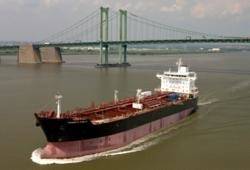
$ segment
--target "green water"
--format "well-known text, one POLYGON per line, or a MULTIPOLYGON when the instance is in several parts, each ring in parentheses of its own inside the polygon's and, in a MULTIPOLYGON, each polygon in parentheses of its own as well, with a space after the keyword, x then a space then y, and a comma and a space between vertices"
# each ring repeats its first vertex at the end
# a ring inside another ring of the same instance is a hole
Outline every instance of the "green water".
MULTIPOLYGON (((29 170, 33 169, 44 170, 97 170, 101 169, 146 170, 183 170, 218 169, 233 170, 250 169, 250 52, 238 52, 236 53, 208 54, 182 54, 183 61, 198 73, 197 85, 200 91, 199 108, 198 112, 181 124, 177 126, 169 133, 164 133, 150 140, 154 145, 133 153, 99 157, 92 160, 74 164, 54 165, 40 165, 32 162, 30 158, 33 151, 47 143, 41 129, 36 128, 33 113, 47 107, 54 107, 53 95, 59 91, 64 95, 63 106, 64 110, 76 107, 89 105, 93 100, 97 103, 113 99, 113 89, 118 89, 120 98, 127 96, 135 95, 137 88, 152 89, 159 86, 159 80, 155 78, 155 73, 160 73, 175 63, 179 55, 129 56, 132 67, 126 68, 97 69, 93 67, 98 58, 97 56, 63 56, 66 63, 62 65, 17 65, 15 57, 3 56, 0 66, 0 139, 0 170, 29 170)), ((145 141, 142 146, 146 146, 149 141, 145 141)))

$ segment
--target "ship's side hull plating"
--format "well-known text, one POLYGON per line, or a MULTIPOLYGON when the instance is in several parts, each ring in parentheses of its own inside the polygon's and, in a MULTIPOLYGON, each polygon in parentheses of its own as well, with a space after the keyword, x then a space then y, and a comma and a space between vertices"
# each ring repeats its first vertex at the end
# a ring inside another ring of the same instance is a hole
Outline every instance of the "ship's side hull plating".
MULTIPOLYGON (((197 99, 193 99, 181 105, 164 108, 159 109, 139 116, 122 120, 124 122, 117 122, 113 123, 113 126, 109 126, 93 125, 92 124, 93 128, 88 127, 90 122, 87 122, 86 125, 90 131, 82 133, 83 138, 77 139, 78 135, 74 136, 68 132, 68 136, 64 134, 64 138, 59 138, 59 136, 53 137, 55 138, 50 138, 51 133, 46 133, 46 128, 41 124, 42 127, 45 132, 47 139, 54 139, 49 141, 47 145, 43 148, 41 158, 67 158, 80 156, 107 151, 108 150, 119 148, 127 145, 132 142, 149 134, 157 131, 161 129, 166 128, 177 123, 185 118, 197 109, 197 99), (98 128, 99 132, 95 129, 93 127, 98 128), (126 122, 126 126, 122 125, 126 122), (74 138, 75 140, 70 140, 74 138), (56 139, 61 139, 57 141, 56 139)), ((41 120, 39 123, 43 123, 41 120)), ((80 129, 76 130, 79 131, 80 129)))
POLYGON ((48 142, 59 142, 72 141, 84 139, 88 139, 102 137, 118 133, 132 129, 154 121, 173 114, 180 112, 187 109, 192 108, 195 110, 197 109, 197 98, 193 99, 190 99, 180 104, 176 105, 161 107, 146 111, 138 115, 128 117, 120 120, 107 123, 103 123, 94 125, 91 121, 87 120, 83 121, 75 121, 68 119, 58 119, 42 118, 36 117, 38 122, 43 130, 46 136, 48 142))

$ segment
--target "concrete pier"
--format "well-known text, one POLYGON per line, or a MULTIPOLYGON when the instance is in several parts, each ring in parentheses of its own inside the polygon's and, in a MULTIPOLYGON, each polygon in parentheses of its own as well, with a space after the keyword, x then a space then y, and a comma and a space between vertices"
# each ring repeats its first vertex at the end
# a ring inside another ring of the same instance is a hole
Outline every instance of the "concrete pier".
POLYGON ((56 47, 42 47, 44 48, 40 48, 41 58, 42 62, 45 63, 61 63, 63 62, 62 59, 60 48, 56 47))
POLYGON ((32 44, 25 44, 27 45, 22 45, 19 47, 18 58, 18 63, 23 64, 21 63, 26 64, 34 64, 41 63, 41 59, 40 52, 39 48, 34 47, 32 44))

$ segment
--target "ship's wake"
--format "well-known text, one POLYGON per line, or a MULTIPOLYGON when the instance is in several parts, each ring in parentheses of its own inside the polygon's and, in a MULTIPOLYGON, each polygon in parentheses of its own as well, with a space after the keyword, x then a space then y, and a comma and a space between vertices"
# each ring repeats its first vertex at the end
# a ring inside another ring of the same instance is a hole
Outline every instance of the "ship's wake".
POLYGON ((42 165, 55 164, 64 164, 77 163, 89 161, 94 160, 100 158, 112 156, 121 155, 137 152, 142 151, 158 143, 162 140, 167 138, 170 137, 170 136, 169 132, 177 129, 185 125, 189 124, 188 121, 185 121, 173 127, 160 131, 147 136, 147 137, 142 138, 137 140, 130 144, 124 147, 117 149, 100 153, 93 154, 91 155, 87 155, 79 157, 63 159, 47 159, 41 158, 41 154, 42 148, 39 148, 33 151, 31 156, 31 160, 35 163, 42 165), (169 135, 165 135, 165 134, 169 134, 169 135))
POLYGON ((151 140, 144 138, 132 143, 131 144, 121 148, 113 150, 100 153, 92 154, 79 157, 63 159, 45 159, 41 158, 41 154, 42 148, 37 148, 39 149, 34 150, 31 156, 31 160, 36 163, 43 165, 52 164, 62 164, 77 163, 82 162, 89 161, 103 157, 113 156, 118 155, 122 155, 141 151, 157 143, 159 141, 155 139, 151 141, 151 140))
POLYGON ((87 155, 79 157, 70 158, 62 159, 45 159, 40 157, 42 149, 43 148, 39 148, 33 151, 31 158, 32 161, 41 165, 56 164, 64 164, 77 163, 89 161, 97 159, 103 157, 119 155, 127 154, 135 152, 141 151, 154 144, 155 143, 147 143, 146 145, 136 146, 126 146, 126 147, 113 150, 95 154, 87 155))
POLYGON ((247 90, 245 89, 250 87, 250 81, 244 81, 242 82, 241 82, 231 87, 230 90, 232 92, 236 92, 242 90, 247 90))
POLYGON ((201 100, 198 104, 198 106, 202 106, 209 105, 215 103, 219 101, 219 99, 215 98, 214 98, 207 100, 203 101, 201 100))

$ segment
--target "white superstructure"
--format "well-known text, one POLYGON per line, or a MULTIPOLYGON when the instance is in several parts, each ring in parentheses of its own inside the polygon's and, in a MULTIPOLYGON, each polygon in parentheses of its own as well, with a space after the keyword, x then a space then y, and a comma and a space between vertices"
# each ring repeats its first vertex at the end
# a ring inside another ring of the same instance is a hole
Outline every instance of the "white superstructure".
POLYGON ((161 85, 160 90, 166 92, 173 92, 185 94, 190 94, 194 96, 194 97, 198 94, 198 90, 196 86, 195 87, 195 82, 197 78, 197 76, 195 72, 190 72, 188 67, 185 64, 184 66, 181 59, 178 59, 180 60, 176 63, 178 67, 178 70, 176 71, 170 71, 172 70, 166 71, 162 74, 158 74, 156 75, 161 81, 161 85))

